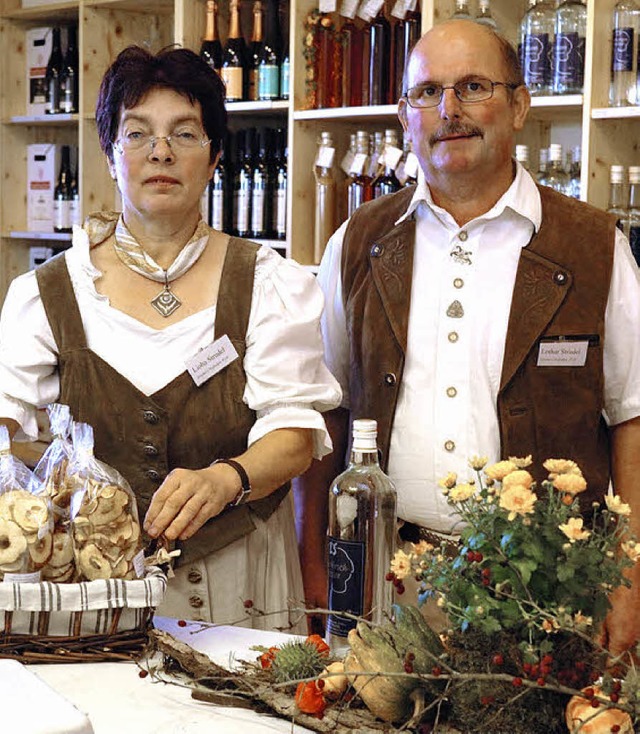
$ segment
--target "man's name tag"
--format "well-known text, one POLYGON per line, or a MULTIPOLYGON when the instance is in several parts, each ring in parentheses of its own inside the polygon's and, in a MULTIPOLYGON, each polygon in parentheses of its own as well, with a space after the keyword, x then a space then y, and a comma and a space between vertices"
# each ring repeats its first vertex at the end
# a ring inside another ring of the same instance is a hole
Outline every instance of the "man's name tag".
POLYGON ((206 347, 200 350, 196 355, 186 362, 186 367, 194 382, 197 386, 201 385, 229 364, 238 358, 239 355, 227 335, 225 334, 206 347))
POLYGON ((589 345, 589 341, 553 340, 555 341, 543 341, 540 344, 537 366, 546 367, 556 366, 557 367, 581 367, 585 365, 587 356, 587 352, 589 345))

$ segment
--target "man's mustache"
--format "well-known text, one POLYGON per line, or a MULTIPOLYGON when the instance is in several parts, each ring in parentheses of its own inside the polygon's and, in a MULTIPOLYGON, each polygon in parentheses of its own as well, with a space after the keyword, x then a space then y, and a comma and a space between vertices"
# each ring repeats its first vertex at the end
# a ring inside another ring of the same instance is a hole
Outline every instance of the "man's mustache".
POLYGON ((481 128, 454 121, 450 122, 447 122, 429 137, 429 145, 432 146, 444 138, 456 135, 465 136, 478 136, 482 138, 484 137, 484 132, 481 128))

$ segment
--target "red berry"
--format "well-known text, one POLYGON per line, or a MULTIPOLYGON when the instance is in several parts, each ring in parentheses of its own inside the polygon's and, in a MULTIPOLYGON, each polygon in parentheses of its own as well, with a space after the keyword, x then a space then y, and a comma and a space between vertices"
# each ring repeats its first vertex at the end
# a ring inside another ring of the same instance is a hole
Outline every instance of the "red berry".
POLYGON ((439 666, 434 666, 432 669, 432 675, 436 676, 436 677, 441 675, 442 673, 442 668, 439 666))
POLYGON ((537 685, 541 687, 544 687, 546 683, 546 679, 542 676, 537 679, 537 685))
POLYGON ((498 653, 498 654, 494 655, 492 659, 493 664, 497 666, 502 666, 504 662, 504 659, 502 654, 498 653))
POLYGON ((612 687, 612 691, 616 693, 620 692, 622 688, 622 686, 621 682, 616 680, 613 684, 612 687))
POLYGON ((593 708, 597 708, 600 706, 600 702, 595 698, 591 700, 591 705, 593 708))
POLYGON ((610 699, 612 703, 617 703, 619 700, 619 694, 615 691, 610 694, 610 699))
POLYGON ((540 673, 544 675, 548 675, 551 671, 552 669, 550 665, 544 665, 544 664, 540 666, 540 673))
POLYGON ((553 656, 549 654, 546 654, 542 659, 541 663, 548 666, 553 663, 553 656))
POLYGON ((407 652, 406 656, 406 660, 410 662, 413 662, 415 659, 415 654, 412 652, 407 652))
POLYGON ((413 666, 411 662, 405 662, 404 665, 404 669, 406 673, 410 674, 414 672, 414 670, 413 666))
POLYGON ((481 575, 486 578, 489 578, 491 575, 491 569, 488 567, 486 567, 482 569, 481 575))
POLYGON ((581 672, 584 672, 586 668, 586 665, 584 661, 579 661, 575 663, 575 665, 576 669, 581 672))
POLYGON ((251 599, 248 599, 244 600, 243 604, 246 609, 249 609, 253 607, 254 603, 251 599))
POLYGON ((531 666, 531 677, 534 678, 538 677, 540 670, 540 666, 537 664, 535 664, 531 666))
POLYGON ((138 674, 140 678, 144 679, 145 678, 149 675, 148 671, 144 669, 141 669, 138 674))
POLYGON ((468 551, 466 555, 467 559, 470 563, 474 562, 475 558, 475 552, 473 551, 468 551))
POLYGON ((531 663, 525 662, 523 665, 523 669, 524 673, 528 675, 529 674, 531 673, 532 667, 531 663))
POLYGON ((478 563, 482 562, 483 558, 483 557, 482 553, 478 552, 475 552, 474 555, 474 560, 478 563))
POLYGON ((483 587, 484 586, 489 586, 491 583, 490 579, 486 577, 485 577, 481 579, 483 587))
POLYGON ((600 676, 599 672, 594 670, 589 674, 589 679, 593 682, 597 681, 600 676))
POLYGON ((404 584, 400 583, 396 586, 396 592, 398 595, 402 595, 405 591, 405 588, 404 584))
POLYGON ((595 693, 594 689, 591 687, 587 688, 583 691, 585 697, 589 699, 591 699, 594 697, 595 693))
POLYGON ((180 618, 177 622, 177 625, 180 627, 185 627, 187 626, 187 622, 185 620, 181 619, 180 618))
POLYGON ((619 731, 620 733, 620 728, 621 728, 619 724, 613 724, 610 729, 610 732, 611 730, 612 734, 617 734, 619 731))
POLYGON ((316 681, 316 687, 320 690, 322 690, 325 686, 325 681, 324 679, 320 679, 316 681))
POLYGON ((522 678, 518 677, 514 677, 512 680, 512 684, 516 687, 519 687, 523 685, 523 681, 522 678))
POLYGON ((388 572, 385 577, 385 580, 388 581, 393 581, 395 578, 395 574, 392 572, 388 572))

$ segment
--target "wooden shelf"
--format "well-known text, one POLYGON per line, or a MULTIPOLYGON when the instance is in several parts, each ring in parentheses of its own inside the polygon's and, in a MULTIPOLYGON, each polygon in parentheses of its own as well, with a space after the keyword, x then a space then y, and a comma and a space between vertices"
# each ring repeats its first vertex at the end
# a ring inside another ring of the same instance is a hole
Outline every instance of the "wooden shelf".
MULTIPOLYGON (((84 7, 113 9, 137 12, 148 12, 144 5, 143 0, 85 0, 84 7)), ((174 12, 174 4, 173 0, 154 0, 153 12, 157 13, 170 14, 174 12)))
POLYGON ((228 102, 226 105, 227 112, 232 115, 235 114, 250 114, 271 113, 278 112, 286 115, 289 108, 289 102, 285 100, 277 100, 275 101, 257 101, 235 102, 228 102))
POLYGON ((392 117, 397 117, 397 105, 381 105, 379 106, 368 106, 329 108, 306 110, 298 110, 294 111, 293 116, 294 120, 367 120, 388 119, 392 117))
POLYGON ((53 22, 60 20, 68 20, 77 19, 79 10, 79 4, 78 0, 68 0, 31 7, 19 8, 2 13, 2 17, 16 21, 23 21, 27 22, 37 20, 45 20, 53 22))
POLYGON ((628 106, 626 107, 616 107, 594 108, 591 111, 591 119, 609 119, 613 120, 628 119, 640 119, 640 106, 628 106))
POLYGON ((78 114, 73 114, 64 113, 53 115, 27 115, 13 116, 7 120, 5 124, 25 125, 48 126, 65 126, 77 124, 80 118, 78 114))
POLYGON ((19 231, 12 231, 8 233, 8 238, 21 240, 46 241, 52 241, 71 242, 72 235, 69 233, 47 232, 19 231))

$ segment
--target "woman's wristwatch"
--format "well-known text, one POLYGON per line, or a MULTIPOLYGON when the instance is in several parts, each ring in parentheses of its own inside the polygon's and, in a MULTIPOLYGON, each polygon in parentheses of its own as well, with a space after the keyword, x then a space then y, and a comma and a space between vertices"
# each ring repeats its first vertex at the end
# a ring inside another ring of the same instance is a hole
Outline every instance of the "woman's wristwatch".
POLYGON ((228 503, 227 507, 235 507, 246 502, 251 494, 252 490, 249 478, 247 473, 243 466, 236 460, 227 458, 219 458, 212 462, 211 466, 221 463, 229 465, 236 471, 240 478, 241 482, 241 489, 233 500, 228 503))

